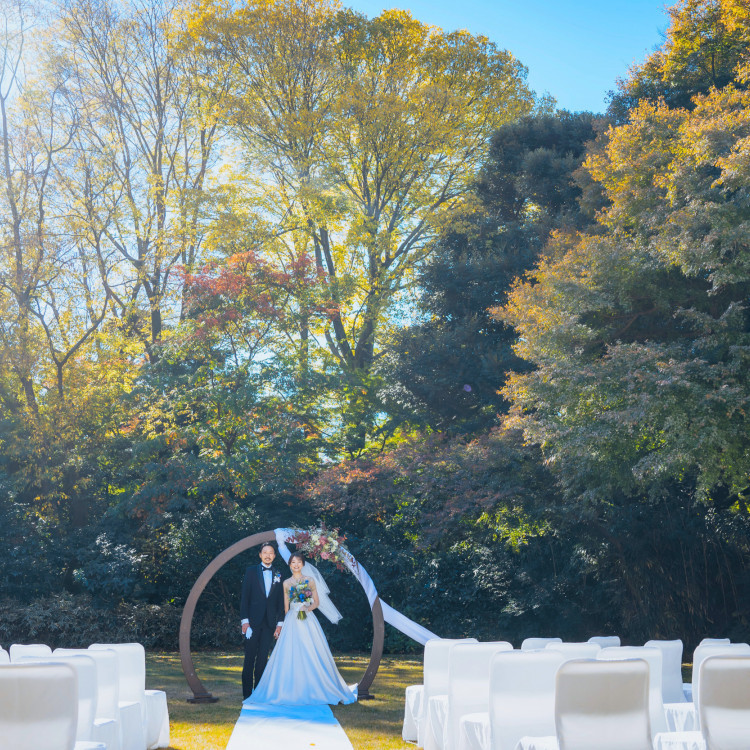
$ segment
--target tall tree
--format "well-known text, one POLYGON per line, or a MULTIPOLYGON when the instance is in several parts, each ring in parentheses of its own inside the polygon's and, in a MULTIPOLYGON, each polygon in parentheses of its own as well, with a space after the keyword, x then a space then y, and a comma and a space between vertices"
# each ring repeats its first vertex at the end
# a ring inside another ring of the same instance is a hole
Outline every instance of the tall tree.
POLYGON ((424 261, 441 226, 463 205, 493 129, 529 111, 534 100, 525 83, 526 70, 512 56, 485 39, 462 32, 448 33, 423 25, 403 11, 389 11, 371 20, 326 0, 256 0, 227 13, 221 4, 198 4, 186 26, 208 56, 226 55, 234 73, 232 124, 259 186, 254 197, 269 222, 279 253, 290 259, 310 251, 326 281, 333 306, 325 325, 299 331, 304 342, 324 345, 346 375, 349 398, 349 453, 363 450, 376 410, 361 396, 367 388, 385 329, 413 279, 415 269, 424 261))
POLYGON ((737 66, 745 58, 750 42, 750 10, 745 0, 681 0, 668 10, 670 21, 664 44, 642 63, 633 67, 628 77, 618 82, 618 91, 611 94, 609 114, 622 123, 643 98, 655 102, 661 98, 670 106, 690 108, 693 95, 708 92, 712 87, 721 88, 733 80, 737 66))
POLYGON ((382 367, 387 399, 400 405, 398 417, 443 431, 471 431, 492 425, 507 407, 499 391, 509 370, 529 367, 513 354, 511 347, 516 335, 512 328, 490 316, 490 308, 503 304, 514 279, 530 269, 538 258, 551 231, 573 231, 594 220, 591 213, 580 208, 582 191, 576 180, 588 145, 602 126, 601 120, 591 114, 540 113, 503 126, 496 132, 476 186, 477 203, 471 214, 448 226, 435 251, 418 276, 420 291, 418 308, 425 321, 395 333, 382 367))
POLYGON ((66 228, 67 207, 60 177, 72 159, 73 144, 78 128, 78 117, 68 95, 69 75, 56 65, 55 56, 42 47, 39 31, 29 35, 29 8, 22 3, 7 6, 4 15, 4 38, 0 90, 0 148, 2 155, 0 204, 3 208, 3 240, 0 255, 0 341, 4 358, 14 372, 33 418, 40 417, 39 391, 51 369, 58 401, 66 399, 65 374, 102 324, 108 310, 109 297, 100 282, 95 260, 81 241, 66 228), (27 70, 22 48, 37 46, 37 60, 33 70, 27 70))
MULTIPOLYGON (((530 438, 544 445, 573 491, 599 498, 623 492, 648 492, 672 481, 693 481, 704 498, 733 498, 746 510, 748 487, 748 411, 747 364, 750 347, 747 207, 748 171, 746 167, 750 95, 731 86, 695 98, 693 111, 643 103, 633 112, 629 123, 612 131, 606 153, 589 159, 588 166, 612 203, 601 215, 603 233, 557 240, 530 279, 517 285, 502 316, 519 330, 517 353, 537 366, 533 373, 513 376, 506 392, 530 438)), ((746 66, 737 75, 748 81, 746 66)))
POLYGON ((139 336, 153 357, 153 344, 161 340, 166 317, 176 318, 180 312, 179 279, 174 273, 177 263, 191 271, 198 262, 204 221, 211 204, 206 182, 220 131, 221 103, 227 84, 218 71, 177 49, 170 39, 177 3, 170 0, 140 0, 134 3, 115 0, 66 0, 60 9, 57 26, 62 64, 71 71, 70 85, 81 121, 76 140, 76 159, 68 173, 68 189, 77 231, 96 253, 105 284, 127 329, 139 336))

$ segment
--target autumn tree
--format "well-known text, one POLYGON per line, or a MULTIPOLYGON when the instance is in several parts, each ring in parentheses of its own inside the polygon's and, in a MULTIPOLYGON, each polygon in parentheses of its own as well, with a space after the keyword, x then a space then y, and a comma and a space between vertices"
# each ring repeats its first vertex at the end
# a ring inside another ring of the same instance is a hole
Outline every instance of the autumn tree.
POLYGON ((0 339, 3 387, 0 391, 3 502, 30 545, 51 549, 49 563, 65 587, 73 588, 76 567, 108 505, 112 465, 104 456, 122 418, 120 398, 129 390, 141 347, 132 348, 114 314, 123 267, 111 262, 111 256, 98 251, 103 232, 88 232, 76 220, 91 193, 84 188, 92 184, 92 152, 86 140, 86 106, 76 94, 79 81, 70 61, 58 20, 34 13, 30 3, 8 3, 3 7, 2 80, 0 87, 1 214, 0 277, 0 339))
POLYGON ((133 445, 138 446, 132 489, 121 502, 120 509, 146 529, 173 529, 185 517, 218 504, 227 508, 246 507, 253 500, 260 512, 276 506, 280 497, 289 495, 294 484, 316 469, 322 439, 316 424, 320 400, 294 386, 294 364, 272 354, 280 348, 277 339, 284 336, 284 317, 288 308, 288 298, 304 286, 312 288, 319 282, 312 260, 284 273, 256 253, 245 252, 185 276, 186 315, 182 326, 161 348, 156 362, 144 367, 131 396, 133 416, 124 431, 133 445))
POLYGON ((324 325, 303 325, 298 336, 320 357, 324 347, 346 376, 348 406, 344 418, 349 453, 361 452, 376 420, 376 407, 364 393, 370 389, 373 365, 399 304, 407 304, 415 270, 429 255, 439 228, 464 205, 473 179, 494 128, 529 111, 534 99, 525 82, 526 70, 510 55, 486 39, 463 32, 446 33, 420 23, 403 11, 389 11, 371 20, 326 0, 253 1, 230 11, 220 4, 197 4, 185 25, 206 56, 224 56, 233 76, 231 123, 256 184, 248 194, 265 220, 267 235, 274 238, 274 251, 288 260, 309 251, 325 278, 332 309, 324 325))
POLYGON ((29 28, 35 19, 30 6, 20 2, 5 6, 2 15, 2 61, 0 71, 0 147, 2 151, 2 245, 0 260, 0 331, 3 359, 16 376, 32 418, 39 415, 37 374, 44 357, 44 346, 40 339, 39 323, 45 324, 45 316, 38 306, 53 302, 47 285, 55 274, 62 244, 51 228, 50 206, 54 195, 54 171, 71 139, 75 125, 65 118, 64 80, 55 80, 43 106, 24 75, 24 44, 30 45, 29 28))
POLYGON ((72 226, 95 254, 104 283, 125 329, 137 337, 153 356, 153 344, 161 340, 167 318, 175 322, 180 316, 180 277, 175 272, 178 265, 193 271, 199 261, 203 226, 213 207, 207 182, 221 128, 221 101, 226 91, 226 80, 213 68, 176 49, 169 36, 175 31, 177 3, 166 0, 135 2, 66 0, 61 5, 55 27, 61 65, 70 71, 69 89, 80 123, 75 139, 75 159, 66 173, 72 226))
MULTIPOLYGON (((692 111, 643 102, 633 113, 629 123, 612 131, 605 155, 590 158, 587 166, 612 203, 601 215, 603 234, 557 239, 530 279, 517 285, 502 316, 520 332, 516 352, 536 366, 535 372, 513 377, 506 392, 516 405, 518 421, 561 468, 572 489, 599 498, 614 492, 642 492, 665 481, 693 481, 702 497, 730 497, 745 509, 748 484, 747 441, 748 391, 746 377, 749 336, 747 297, 749 292, 745 197, 747 185, 748 92, 731 85, 694 99, 692 111)), ((745 82, 748 72, 744 67, 736 73, 745 82)))
POLYGON ((642 63, 634 66, 626 78, 618 82, 618 90, 612 93, 608 114, 622 122, 643 98, 655 102, 661 98, 670 106, 691 108, 692 97, 700 93, 707 93, 712 87, 721 88, 733 80, 740 85, 745 85, 735 79, 736 66, 745 58, 750 42, 750 11, 745 0, 682 0, 668 9, 670 21, 666 34, 665 43, 642 63))

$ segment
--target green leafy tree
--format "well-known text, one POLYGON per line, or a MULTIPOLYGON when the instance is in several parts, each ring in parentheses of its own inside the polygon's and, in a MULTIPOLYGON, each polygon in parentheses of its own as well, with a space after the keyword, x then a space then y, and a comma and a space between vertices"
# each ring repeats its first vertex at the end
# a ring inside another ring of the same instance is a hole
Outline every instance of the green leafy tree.
POLYGON ((749 335, 747 298, 750 288, 745 231, 747 172, 743 165, 748 133, 748 93, 731 85, 695 99, 692 111, 642 102, 627 124, 612 131, 606 153, 587 164, 612 203, 600 216, 605 233, 558 240, 528 281, 517 284, 502 317, 519 330, 518 354, 536 365, 535 372, 513 376, 506 391, 527 434, 546 448, 573 490, 604 498, 617 491, 642 492, 666 482, 692 477, 704 498, 728 491, 744 510, 748 485, 746 376, 749 335))
POLYGON ((499 391, 508 372, 528 367, 513 353, 514 329, 490 316, 490 308, 503 304, 514 279, 530 269, 538 258, 551 231, 572 231, 593 221, 591 215, 580 208, 582 190, 576 179, 586 153, 586 144, 595 138, 600 119, 591 114, 558 113, 530 115, 497 130, 475 188, 478 202, 472 213, 449 227, 418 278, 420 293, 418 308, 425 321, 396 332, 381 368, 384 396, 400 418, 442 430, 472 431, 490 426, 507 407, 499 391))

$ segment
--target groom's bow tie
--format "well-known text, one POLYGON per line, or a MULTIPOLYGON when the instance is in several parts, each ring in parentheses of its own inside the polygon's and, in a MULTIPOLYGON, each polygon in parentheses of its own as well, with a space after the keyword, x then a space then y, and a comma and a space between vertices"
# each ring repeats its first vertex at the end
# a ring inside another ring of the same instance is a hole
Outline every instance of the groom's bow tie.
POLYGON ((272 568, 268 567, 266 567, 262 566, 262 571, 265 572, 272 572, 272 568))

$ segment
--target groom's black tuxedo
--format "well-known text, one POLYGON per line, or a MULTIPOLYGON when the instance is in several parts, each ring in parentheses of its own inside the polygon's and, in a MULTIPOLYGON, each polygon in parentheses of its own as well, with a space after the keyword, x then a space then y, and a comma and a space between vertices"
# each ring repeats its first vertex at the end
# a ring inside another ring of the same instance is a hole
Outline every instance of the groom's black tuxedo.
POLYGON ((248 620, 252 633, 251 638, 245 640, 245 657, 242 674, 243 698, 247 698, 258 683, 264 671, 273 642, 273 634, 276 627, 284 618, 283 586, 280 573, 272 567, 270 591, 267 596, 263 570, 263 565, 248 566, 245 572, 241 592, 240 615, 241 620, 248 620))

